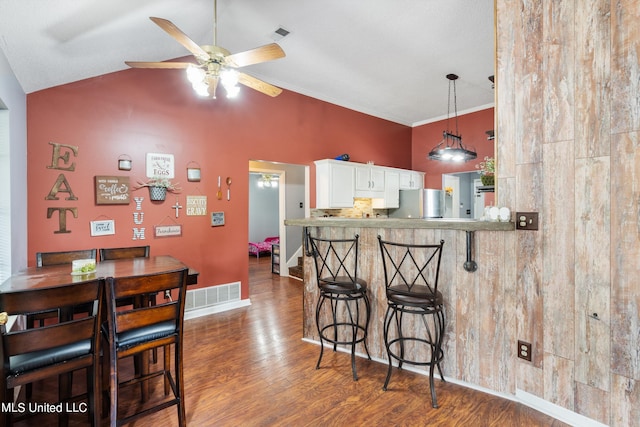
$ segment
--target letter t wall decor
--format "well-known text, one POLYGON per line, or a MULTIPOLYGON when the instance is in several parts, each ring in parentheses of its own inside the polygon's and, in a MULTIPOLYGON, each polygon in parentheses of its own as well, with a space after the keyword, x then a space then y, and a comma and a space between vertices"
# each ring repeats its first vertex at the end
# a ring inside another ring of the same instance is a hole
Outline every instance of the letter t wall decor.
MULTIPOLYGON (((78 147, 74 146, 49 142, 52 147, 52 155, 51 164, 46 167, 48 169, 53 169, 71 172, 75 171, 75 163, 71 157, 72 154, 74 158, 78 156, 78 147)), ((69 233, 72 231, 67 229, 67 212, 71 212, 74 218, 78 218, 77 207, 65 207, 53 206, 47 208, 47 219, 53 218, 55 212, 58 212, 58 230, 54 231, 54 234, 69 233)), ((58 193, 61 192, 69 194, 64 200, 79 200, 74 194, 68 181, 64 174, 60 173, 57 178, 47 196, 45 196, 45 200, 59 200, 58 193)))

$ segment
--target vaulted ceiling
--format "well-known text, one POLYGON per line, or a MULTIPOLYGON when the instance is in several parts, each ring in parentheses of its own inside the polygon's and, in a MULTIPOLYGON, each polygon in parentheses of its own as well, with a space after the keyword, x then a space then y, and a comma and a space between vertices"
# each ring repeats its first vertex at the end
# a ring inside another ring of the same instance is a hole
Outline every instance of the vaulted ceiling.
MULTIPOLYGON (((401 124, 414 125, 446 117, 448 110, 448 73, 457 74, 457 112, 486 108, 494 104, 494 92, 488 77, 494 75, 494 0, 218 0, 217 44, 235 53, 273 42, 275 29, 284 28, 291 34, 278 41, 287 57, 275 61, 244 67, 243 71, 279 87, 401 124)), ((188 56, 189 52, 150 20, 150 15, 168 19, 200 45, 213 44, 214 0, 0 0, 0 46, 24 91, 28 93, 128 68, 123 61, 161 61, 188 56)), ((144 70, 150 73, 180 73, 182 70, 144 70)))

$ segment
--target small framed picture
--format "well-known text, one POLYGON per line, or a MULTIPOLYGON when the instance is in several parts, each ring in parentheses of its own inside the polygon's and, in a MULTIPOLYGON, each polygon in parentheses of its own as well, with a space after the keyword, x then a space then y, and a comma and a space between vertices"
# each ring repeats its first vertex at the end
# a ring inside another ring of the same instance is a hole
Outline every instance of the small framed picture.
POLYGON ((130 204, 130 191, 129 176, 95 176, 95 201, 97 205, 118 204, 130 204))
POLYGON ((224 212, 212 212, 211 215, 211 226, 223 226, 225 223, 225 219, 224 212))
POLYGON ((115 224, 114 220, 100 220, 98 221, 90 221, 91 229, 91 236, 115 235, 115 224))
POLYGON ((167 237, 178 237, 182 235, 182 225, 176 224, 171 225, 159 225, 154 227, 154 237, 158 238, 167 237))

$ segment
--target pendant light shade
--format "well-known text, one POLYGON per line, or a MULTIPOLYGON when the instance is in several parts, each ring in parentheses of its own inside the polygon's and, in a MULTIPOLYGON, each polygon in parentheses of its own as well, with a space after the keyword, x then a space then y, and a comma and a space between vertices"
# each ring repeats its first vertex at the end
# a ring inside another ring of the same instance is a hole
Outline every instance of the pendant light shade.
POLYGON ((428 153, 428 158, 432 160, 455 162, 466 162, 477 158, 477 154, 473 148, 467 148, 462 142, 462 138, 458 131, 457 103, 456 88, 456 81, 459 77, 453 73, 446 76, 449 81, 448 111, 447 116, 447 130, 443 132, 443 139, 428 153), (455 134, 450 130, 450 118, 451 88, 453 84, 454 114, 455 112, 455 134))

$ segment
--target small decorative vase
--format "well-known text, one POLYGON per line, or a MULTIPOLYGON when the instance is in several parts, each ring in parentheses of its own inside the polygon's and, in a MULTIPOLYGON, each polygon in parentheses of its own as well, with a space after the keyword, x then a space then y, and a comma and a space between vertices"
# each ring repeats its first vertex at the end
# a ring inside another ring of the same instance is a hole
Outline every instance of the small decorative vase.
POLYGON ((166 197, 166 187, 149 186, 150 200, 155 201, 164 201, 166 197))
POLYGON ((490 186, 494 185, 495 179, 493 174, 484 174, 486 175, 481 175, 481 181, 484 186, 490 186))

